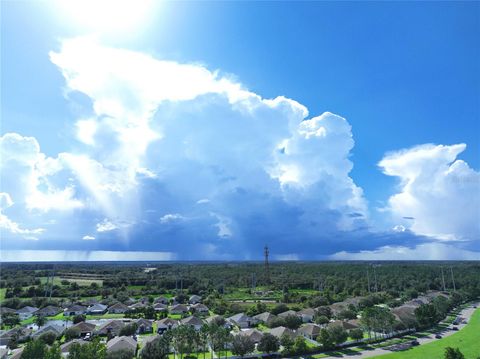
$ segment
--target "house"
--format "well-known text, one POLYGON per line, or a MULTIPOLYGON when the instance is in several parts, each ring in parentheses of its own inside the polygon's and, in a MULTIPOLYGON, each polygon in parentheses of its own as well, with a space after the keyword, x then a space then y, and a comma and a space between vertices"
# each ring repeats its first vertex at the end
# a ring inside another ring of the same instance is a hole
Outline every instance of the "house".
POLYGON ((415 312, 416 306, 406 305, 402 305, 391 310, 392 313, 397 320, 404 324, 406 328, 415 328, 416 326, 416 319, 415 312))
POLYGON ((108 313, 113 314, 122 314, 128 311, 129 311, 129 307, 126 305, 122 303, 116 303, 114 304, 108 308, 108 313))
POLYGON ((311 308, 306 308, 297 312, 296 314, 301 317, 302 321, 305 323, 312 322, 316 313, 315 314, 315 310, 311 308))
POLYGON ((214 315, 212 316, 205 319, 205 320, 207 324, 211 324, 213 322, 220 326, 223 326, 224 328, 231 329, 232 327, 231 323, 227 322, 223 316, 218 315, 214 315))
POLYGON ((321 328, 320 326, 313 324, 309 323, 297 329, 297 333, 309 339, 315 340, 318 335, 319 335, 321 328))
POLYGON ((157 330, 158 334, 162 334, 166 331, 178 326, 178 321, 174 319, 168 318, 164 318, 164 319, 157 321, 156 322, 157 326, 157 330))
POLYGON ((193 312, 201 314, 209 314, 209 308, 205 305, 201 303, 199 303, 192 305, 190 308, 193 312))
POLYGON ((352 321, 336 320, 327 324, 328 328, 331 328, 335 326, 339 326, 346 330, 357 329, 359 326, 354 323, 356 322, 352 321))
POLYGON ((156 299, 155 297, 154 303, 160 303, 166 305, 168 305, 169 301, 168 298, 164 297, 157 297, 156 299))
POLYGON ((83 301, 82 300, 82 304, 83 304, 88 307, 94 305, 94 304, 98 304, 100 302, 96 299, 94 298, 90 298, 83 301))
POLYGON ((66 308, 63 315, 66 316, 74 316, 79 315, 86 314, 87 308, 84 306, 75 304, 71 306, 66 308))
POLYGON ((21 347, 13 350, 10 356, 10 359, 20 359, 23 353, 23 351, 25 347, 21 347))
POLYGON ((168 309, 167 305, 166 305, 162 303, 156 303, 153 305, 153 309, 158 312, 164 312, 168 310, 168 309))
POLYGON ((106 305, 98 303, 96 303, 87 308, 87 314, 96 315, 102 315, 106 313, 108 307, 106 305))
POLYGON ((191 304, 196 304, 201 302, 202 300, 202 298, 200 296, 196 295, 192 295, 191 297, 190 295, 189 302, 191 304))
POLYGON ((242 335, 246 336, 252 340, 256 344, 260 342, 263 337, 264 334, 260 331, 256 329, 249 329, 245 330, 239 331, 237 335, 242 335))
POLYGON ((283 326, 281 326, 269 330, 269 333, 276 337, 280 339, 283 335, 287 335, 291 338, 293 339, 296 335, 294 331, 290 329, 283 326))
POLYGON ((16 313, 16 310, 6 307, 0 307, 0 315, 6 314, 9 313, 16 313))
POLYGON ((8 345, 12 338, 16 338, 17 342, 22 342, 26 341, 30 338, 32 331, 30 328, 26 327, 16 327, 18 328, 13 328, 0 334, 0 345, 8 345))
POLYGON ((147 297, 142 297, 144 298, 140 298, 138 301, 138 302, 143 304, 145 305, 149 305, 150 303, 150 299, 147 297))
POLYGON ((228 318, 227 319, 228 322, 241 328, 247 328, 253 325, 254 325, 255 320, 243 313, 239 313, 237 314, 232 316, 228 318))
POLYGON ((81 337, 85 337, 87 334, 92 335, 95 330, 96 325, 91 323, 84 322, 80 322, 76 324, 75 324, 68 329, 70 330, 74 330, 78 332, 80 336, 81 337))
POLYGON ((296 312, 292 310, 288 310, 288 311, 283 312, 277 315, 281 318, 284 319, 288 316, 297 316, 297 312, 296 312))
POLYGON ((185 318, 180 321, 181 324, 186 325, 193 326, 196 331, 200 330, 204 323, 200 318, 194 316, 190 316, 186 318, 185 318))
POLYGON ((176 304, 178 305, 174 305, 170 310, 170 313, 173 314, 184 314, 188 312, 188 308, 185 305, 181 304, 176 304))
POLYGON ((63 311, 62 310, 62 309, 58 307, 50 305, 38 310, 35 314, 37 316, 54 316, 63 311))
POLYGON ((70 349, 74 344, 83 345, 88 343, 89 342, 81 339, 74 339, 70 341, 65 343, 60 346, 60 350, 63 356, 67 356, 70 351, 70 349))
POLYGON ((277 319, 277 316, 269 312, 266 312, 253 316, 253 319, 257 322, 261 322, 265 324, 268 324, 277 319))
POLYGON ((112 353, 121 350, 126 350, 131 351, 135 356, 137 349, 137 341, 131 337, 127 336, 123 336, 119 337, 115 337, 109 340, 106 345, 107 353, 112 353))
POLYGON ((141 343, 142 350, 141 348, 139 357, 141 358, 142 356, 142 351, 144 350, 148 343, 152 342, 160 338, 160 335, 156 334, 157 335, 151 335, 142 337, 142 345, 141 343))
POLYGON ((334 303, 328 306, 331 310, 331 312, 333 316, 337 316, 340 313, 348 309, 348 305, 344 302, 337 302, 339 303, 334 303))
POLYGON ((152 333, 153 331, 152 321, 142 318, 138 319, 135 322, 137 326, 137 334, 152 333))
POLYGON ((124 304, 128 306, 132 305, 136 303, 136 300, 133 298, 128 298, 128 299, 124 301, 124 304))
POLYGON ((97 335, 109 335, 118 336, 121 330, 125 325, 123 321, 119 320, 112 320, 110 321, 105 323, 100 326, 95 332, 97 335))
POLYGON ((135 303, 129 306, 129 307, 131 310, 142 309, 146 307, 147 305, 141 302, 136 302, 138 303, 135 303))
POLYGON ((38 311, 38 308, 29 306, 26 306, 22 308, 17 310, 16 312, 19 316, 19 318, 20 320, 24 320, 29 318, 33 316, 36 311, 38 311))
POLYGON ((0 359, 7 359, 8 357, 8 349, 6 348, 0 348, 0 359))
POLYGON ((38 338, 42 335, 47 333, 51 333, 55 334, 56 337, 59 337, 63 332, 64 328, 58 325, 53 324, 49 324, 42 327, 37 331, 32 334, 32 336, 34 339, 38 338))

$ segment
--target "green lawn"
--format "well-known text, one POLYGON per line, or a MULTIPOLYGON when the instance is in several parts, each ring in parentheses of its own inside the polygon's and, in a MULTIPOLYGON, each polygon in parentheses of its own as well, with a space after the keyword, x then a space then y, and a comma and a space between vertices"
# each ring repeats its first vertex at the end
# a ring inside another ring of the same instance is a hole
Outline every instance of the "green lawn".
MULTIPOLYGON (((62 284, 61 285, 62 280, 66 280, 70 282, 75 282, 80 286, 89 286, 93 283, 97 283, 97 285, 101 287, 103 284, 103 280, 96 279, 76 278, 70 278, 54 277, 53 280, 53 284, 56 285, 61 286, 62 284)), ((40 277, 41 283, 45 284, 47 280, 47 277, 40 277)))
POLYGON ((0 288, 0 301, 4 300, 5 298, 6 288, 0 288))
POLYGON ((446 347, 450 347, 459 348, 464 355, 466 359, 477 359, 480 355, 480 309, 477 309, 471 319, 468 325, 458 332, 450 336, 433 342, 428 344, 422 345, 406 351, 379 356, 376 358, 389 359, 421 359, 423 358, 440 359, 444 357, 444 352, 446 347))

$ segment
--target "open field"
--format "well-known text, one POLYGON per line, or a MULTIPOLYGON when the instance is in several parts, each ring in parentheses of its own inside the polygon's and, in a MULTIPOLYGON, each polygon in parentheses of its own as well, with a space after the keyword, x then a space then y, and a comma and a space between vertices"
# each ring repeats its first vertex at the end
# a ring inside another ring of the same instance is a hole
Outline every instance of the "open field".
MULTIPOLYGON (((93 283, 95 283, 99 286, 103 286, 103 280, 84 278, 72 278, 54 277, 53 282, 54 285, 61 285, 61 282, 65 280, 72 283, 76 283, 80 286, 89 286, 93 283)), ((45 284, 47 280, 47 277, 41 277, 40 279, 42 284, 45 284)))

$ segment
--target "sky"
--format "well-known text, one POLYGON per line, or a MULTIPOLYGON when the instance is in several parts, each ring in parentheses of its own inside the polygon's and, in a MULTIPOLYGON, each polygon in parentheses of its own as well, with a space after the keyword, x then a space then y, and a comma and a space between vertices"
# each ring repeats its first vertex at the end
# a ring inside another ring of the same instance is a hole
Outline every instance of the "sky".
POLYGON ((1 147, 0 220, 2 261, 103 260, 261 260, 264 246, 269 245, 272 260, 480 260, 480 4, 476 2, 189 2, 54 0, 50 1, 1 1, 1 147))

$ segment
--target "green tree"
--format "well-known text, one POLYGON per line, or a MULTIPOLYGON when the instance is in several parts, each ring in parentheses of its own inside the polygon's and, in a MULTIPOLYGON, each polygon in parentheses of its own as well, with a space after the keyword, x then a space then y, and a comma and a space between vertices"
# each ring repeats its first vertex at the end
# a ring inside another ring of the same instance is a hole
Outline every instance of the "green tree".
POLYGON ((68 328, 65 332, 64 334, 66 341, 69 341, 73 339, 80 338, 80 331, 74 328, 68 328))
POLYGON ((45 317, 41 315, 37 315, 36 317, 35 315, 34 322, 38 327, 42 327, 46 323, 46 319, 45 317))
POLYGON ((81 345, 77 343, 73 344, 70 348, 68 359, 89 359, 93 358, 98 359, 105 359, 106 355, 106 349, 105 344, 101 343, 98 338, 97 338, 87 344, 81 345))
POLYGON ((122 336, 131 336, 135 334, 137 329, 137 325, 136 323, 132 323, 125 326, 120 330, 119 335, 122 336))
POLYGON ((348 339, 348 334, 347 332, 342 326, 338 325, 332 325, 332 326, 328 328, 328 331, 331 339, 334 344, 338 345, 344 342, 348 339))
POLYGON ((4 313, 1 318, 2 322, 2 325, 7 325, 5 326, 13 327, 21 323, 18 315, 17 313, 4 313))
POLYGON ((295 339, 293 349, 294 353, 297 355, 303 354, 308 352, 308 346, 304 337, 300 336, 297 336, 295 339))
POLYGON ((141 359, 164 359, 168 358, 170 348, 170 344, 168 336, 162 336, 147 343, 146 345, 142 350, 140 355, 141 359))
POLYGON ((279 341, 276 337, 269 333, 265 333, 267 334, 264 334, 258 345, 258 350, 264 352, 268 354, 278 351, 279 347, 279 341))
POLYGON ((81 322, 85 322, 86 318, 87 317, 83 314, 78 314, 80 315, 75 315, 73 319, 73 324, 76 324, 81 322))
POLYGON ((465 357, 458 348, 446 347, 445 350, 444 358, 447 359, 465 359, 465 357))
POLYGON ((283 346, 285 354, 289 354, 292 352, 294 344, 294 342, 291 336, 285 333, 281 336, 280 340, 280 344, 283 346))
POLYGON ((54 345, 49 349, 44 342, 40 340, 33 340, 26 344, 24 349, 20 358, 23 359, 61 359, 61 353, 58 345, 54 345))
POLYGON ((416 319, 420 326, 425 328, 428 327, 432 326, 436 323, 438 316, 437 310, 436 310, 434 305, 430 304, 423 304, 414 311, 416 319))
POLYGON ((253 352, 255 349, 255 345, 253 341, 248 337, 245 335, 237 335, 233 338, 231 350, 233 354, 238 355, 243 358, 246 354, 253 352))
POLYGON ((106 359, 132 359, 135 357, 135 353, 131 350, 127 349, 121 349, 111 352, 107 352, 106 357, 106 359))
POLYGON ((51 345, 54 343, 57 338, 56 334, 52 332, 49 331, 39 336, 38 340, 42 341, 46 344, 51 345))
POLYGON ((320 325, 324 325, 328 323, 329 323, 329 319, 325 316, 323 315, 319 315, 321 316, 316 316, 314 322, 315 320, 315 323, 320 325))
POLYGON ((357 328, 349 331, 349 335, 353 340, 358 341, 362 339, 363 337, 363 330, 359 328, 357 328))
POLYGON ((330 333, 327 329, 321 329, 319 334, 316 340, 321 344, 323 349, 325 350, 329 350, 334 348, 335 347, 333 339, 331 338, 330 333))
POLYGON ((294 330, 298 329, 302 323, 302 319, 295 315, 289 315, 284 318, 285 327, 294 330))

